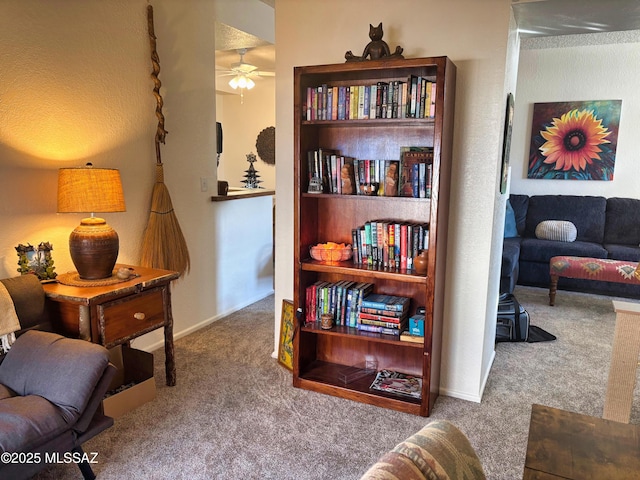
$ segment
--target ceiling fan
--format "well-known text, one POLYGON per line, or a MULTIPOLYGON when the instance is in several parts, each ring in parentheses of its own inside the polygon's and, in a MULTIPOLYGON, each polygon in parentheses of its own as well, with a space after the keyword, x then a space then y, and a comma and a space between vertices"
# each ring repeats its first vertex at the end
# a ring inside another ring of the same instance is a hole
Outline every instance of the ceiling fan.
POLYGON ((255 84, 256 83, 252 80, 257 77, 274 76, 276 72, 272 72, 259 70, 257 66, 248 63, 244 61, 244 56, 249 49, 244 48, 236 50, 240 57, 240 61, 232 63, 229 69, 223 71, 219 76, 234 76, 229 82, 229 85, 234 89, 240 88, 241 90, 254 88, 255 84))

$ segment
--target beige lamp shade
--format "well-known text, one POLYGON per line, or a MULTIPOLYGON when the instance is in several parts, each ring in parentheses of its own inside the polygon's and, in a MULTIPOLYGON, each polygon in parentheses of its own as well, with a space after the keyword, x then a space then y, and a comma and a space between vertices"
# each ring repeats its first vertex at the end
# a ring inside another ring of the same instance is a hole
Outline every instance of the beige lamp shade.
POLYGON ((119 171, 115 169, 93 168, 89 163, 86 167, 76 168, 64 168, 59 170, 58 185, 58 213, 91 213, 91 217, 82 219, 81 223, 71 234, 69 238, 70 255, 81 279, 86 280, 104 279, 112 276, 119 249, 119 239, 115 230, 108 225, 104 219, 92 216, 96 213, 121 212, 126 210, 119 171))
POLYGON ((58 213, 93 213, 122 212, 126 210, 120 174, 117 169, 95 168, 89 166, 77 168, 63 168, 59 170, 58 185, 58 213))

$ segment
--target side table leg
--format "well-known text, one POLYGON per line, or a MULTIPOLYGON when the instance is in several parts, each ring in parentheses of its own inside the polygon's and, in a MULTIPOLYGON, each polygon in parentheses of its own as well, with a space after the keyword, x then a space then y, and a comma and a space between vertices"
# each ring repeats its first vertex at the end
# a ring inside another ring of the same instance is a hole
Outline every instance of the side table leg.
POLYGON ((166 386, 175 386, 176 382, 176 372, 174 352, 173 325, 173 321, 170 297, 170 288, 168 285, 165 290, 165 309, 166 315, 164 331, 165 341, 165 360, 166 382, 166 386))
POLYGON ((554 307, 555 303, 555 299, 557 290, 557 286, 559 277, 558 275, 551 275, 551 280, 549 292, 549 305, 554 307))

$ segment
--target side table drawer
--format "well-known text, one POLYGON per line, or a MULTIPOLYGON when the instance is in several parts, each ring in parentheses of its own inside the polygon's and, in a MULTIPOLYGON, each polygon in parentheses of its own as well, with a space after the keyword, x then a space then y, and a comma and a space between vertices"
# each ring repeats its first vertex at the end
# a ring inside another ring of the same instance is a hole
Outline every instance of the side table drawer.
POLYGON ((165 323, 165 312, 163 298, 163 293, 165 286, 98 305, 98 325, 101 343, 108 348, 126 341, 160 327, 165 323))

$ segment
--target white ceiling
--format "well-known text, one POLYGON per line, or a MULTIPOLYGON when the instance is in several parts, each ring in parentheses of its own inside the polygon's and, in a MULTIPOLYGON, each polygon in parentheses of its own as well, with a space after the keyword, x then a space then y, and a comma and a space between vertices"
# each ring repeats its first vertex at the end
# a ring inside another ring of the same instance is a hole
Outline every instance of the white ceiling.
POLYGON ((550 36, 633 30, 640 30, 640 1, 636 0, 512 0, 512 6, 519 29, 521 37, 550 36))

